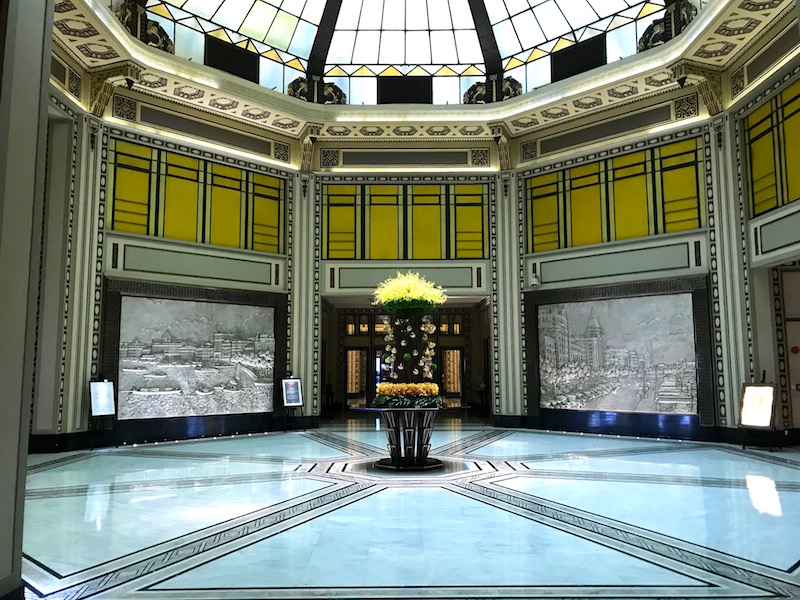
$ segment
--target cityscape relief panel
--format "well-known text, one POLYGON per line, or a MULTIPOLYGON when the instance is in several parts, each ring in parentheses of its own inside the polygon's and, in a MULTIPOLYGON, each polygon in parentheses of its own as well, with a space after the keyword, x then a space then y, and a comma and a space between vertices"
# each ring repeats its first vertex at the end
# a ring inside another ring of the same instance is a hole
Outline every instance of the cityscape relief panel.
POLYGON ((118 385, 118 420, 267 412, 273 411, 275 345, 274 328, 275 308, 206 302, 122 296, 118 385))
POLYGON ((697 414, 697 385, 692 296, 686 293, 540 305, 538 311, 540 386, 540 406, 545 408, 654 413, 697 414))

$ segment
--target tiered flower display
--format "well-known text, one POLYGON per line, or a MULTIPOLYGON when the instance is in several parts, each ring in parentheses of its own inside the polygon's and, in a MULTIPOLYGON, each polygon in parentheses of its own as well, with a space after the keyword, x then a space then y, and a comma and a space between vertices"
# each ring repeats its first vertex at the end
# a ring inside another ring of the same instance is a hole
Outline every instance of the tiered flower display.
POLYGON ((433 377, 435 369, 435 343, 431 337, 435 332, 435 326, 425 314, 446 301, 446 294, 442 288, 426 280, 417 273, 408 272, 386 280, 377 287, 374 294, 375 304, 381 304, 390 315, 384 320, 388 327, 385 337, 386 344, 383 359, 383 371, 373 406, 378 407, 441 407, 442 403, 438 386, 430 381, 433 377))

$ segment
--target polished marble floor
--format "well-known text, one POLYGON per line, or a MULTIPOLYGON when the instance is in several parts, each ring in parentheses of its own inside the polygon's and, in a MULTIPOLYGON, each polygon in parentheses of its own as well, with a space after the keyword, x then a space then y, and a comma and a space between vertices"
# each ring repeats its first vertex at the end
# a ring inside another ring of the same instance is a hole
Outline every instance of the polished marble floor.
POLYGON ((23 571, 27 597, 167 600, 347 598, 605 598, 800 598, 800 449, 770 452, 723 445, 493 428, 457 418, 440 419, 432 439, 433 453, 446 464, 438 473, 396 474, 377 471, 372 464, 385 453, 385 435, 374 418, 333 422, 318 429, 29 457, 25 510, 23 571))

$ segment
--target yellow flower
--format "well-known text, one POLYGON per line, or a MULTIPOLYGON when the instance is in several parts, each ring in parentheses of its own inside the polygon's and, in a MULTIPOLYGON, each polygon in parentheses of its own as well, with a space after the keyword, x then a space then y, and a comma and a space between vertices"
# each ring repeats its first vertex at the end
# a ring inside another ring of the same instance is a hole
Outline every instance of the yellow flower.
POLYGON ((439 388, 437 384, 428 382, 422 383, 398 383, 382 382, 377 385, 376 391, 378 395, 389 397, 398 397, 439 396, 439 388))
POLYGON ((418 273, 409 272, 405 274, 398 272, 396 277, 390 278, 379 284, 374 293, 375 304, 382 304, 389 302, 402 300, 411 301, 417 300, 435 304, 441 304, 445 302, 447 297, 442 287, 428 281, 418 273))

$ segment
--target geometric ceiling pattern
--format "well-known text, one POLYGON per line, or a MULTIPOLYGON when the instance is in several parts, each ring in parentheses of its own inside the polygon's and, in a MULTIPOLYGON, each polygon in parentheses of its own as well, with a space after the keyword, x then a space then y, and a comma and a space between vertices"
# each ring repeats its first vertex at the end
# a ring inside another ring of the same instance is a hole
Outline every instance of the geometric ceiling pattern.
POLYGON ((505 59, 504 64, 505 70, 509 70, 598 35, 621 29, 622 37, 626 32, 634 44, 632 49, 635 53, 635 43, 650 23, 664 15, 665 0, 529 0, 503 0, 485 3, 501 57, 505 59))
POLYGON ((149 15, 156 15, 187 27, 199 33, 209 35, 249 50, 278 62, 282 62, 300 70, 305 69, 305 64, 296 59, 308 59, 325 4, 325 0, 272 0, 268 3, 260 0, 147 0, 147 8, 149 15))
POLYGON ((485 74, 484 61, 475 25, 467 0, 344 0, 338 16, 326 62, 325 74, 332 77, 390 75, 480 76, 485 74))
POLYGON ((785 449, 775 455, 701 443, 523 431, 464 424, 461 428, 434 429, 431 454, 445 462, 442 471, 420 474, 378 472, 372 464, 385 455, 386 434, 364 421, 300 432, 260 434, 30 457, 26 486, 22 570, 26 598, 142 600, 380 598, 538 598, 542 599, 611 598, 619 599, 690 598, 698 600, 800 598, 800 519, 800 452, 785 449))
MULTIPOLYGON (((672 67, 680 62, 721 75, 748 49, 767 40, 775 24, 791 15, 793 0, 724 0, 708 5, 675 41, 624 60, 625 67, 614 70, 615 64, 602 69, 617 74, 594 77, 587 74, 557 83, 559 94, 548 94, 549 86, 502 103, 483 106, 426 106, 410 111, 390 105, 369 107, 312 105, 240 80, 202 65, 187 62, 154 49, 130 45, 130 37, 101 0, 56 0, 53 38, 56 45, 93 79, 117 66, 131 63, 139 69, 140 79, 133 82, 133 90, 293 138, 302 138, 313 127, 315 137, 335 139, 431 139, 442 140, 463 138, 492 139, 492 125, 502 125, 512 137, 538 132, 569 120, 658 95, 679 88, 672 67), (657 60, 665 49, 677 47, 682 49, 667 62, 657 60), (159 67, 165 58, 174 62, 174 68, 159 67)), ((452 23, 454 0, 448 0, 452 23)), ((88 109, 89 96, 81 99, 88 109)), ((271 6, 280 10, 276 0, 271 6)), ((299 11, 287 4, 285 9, 299 11)))

